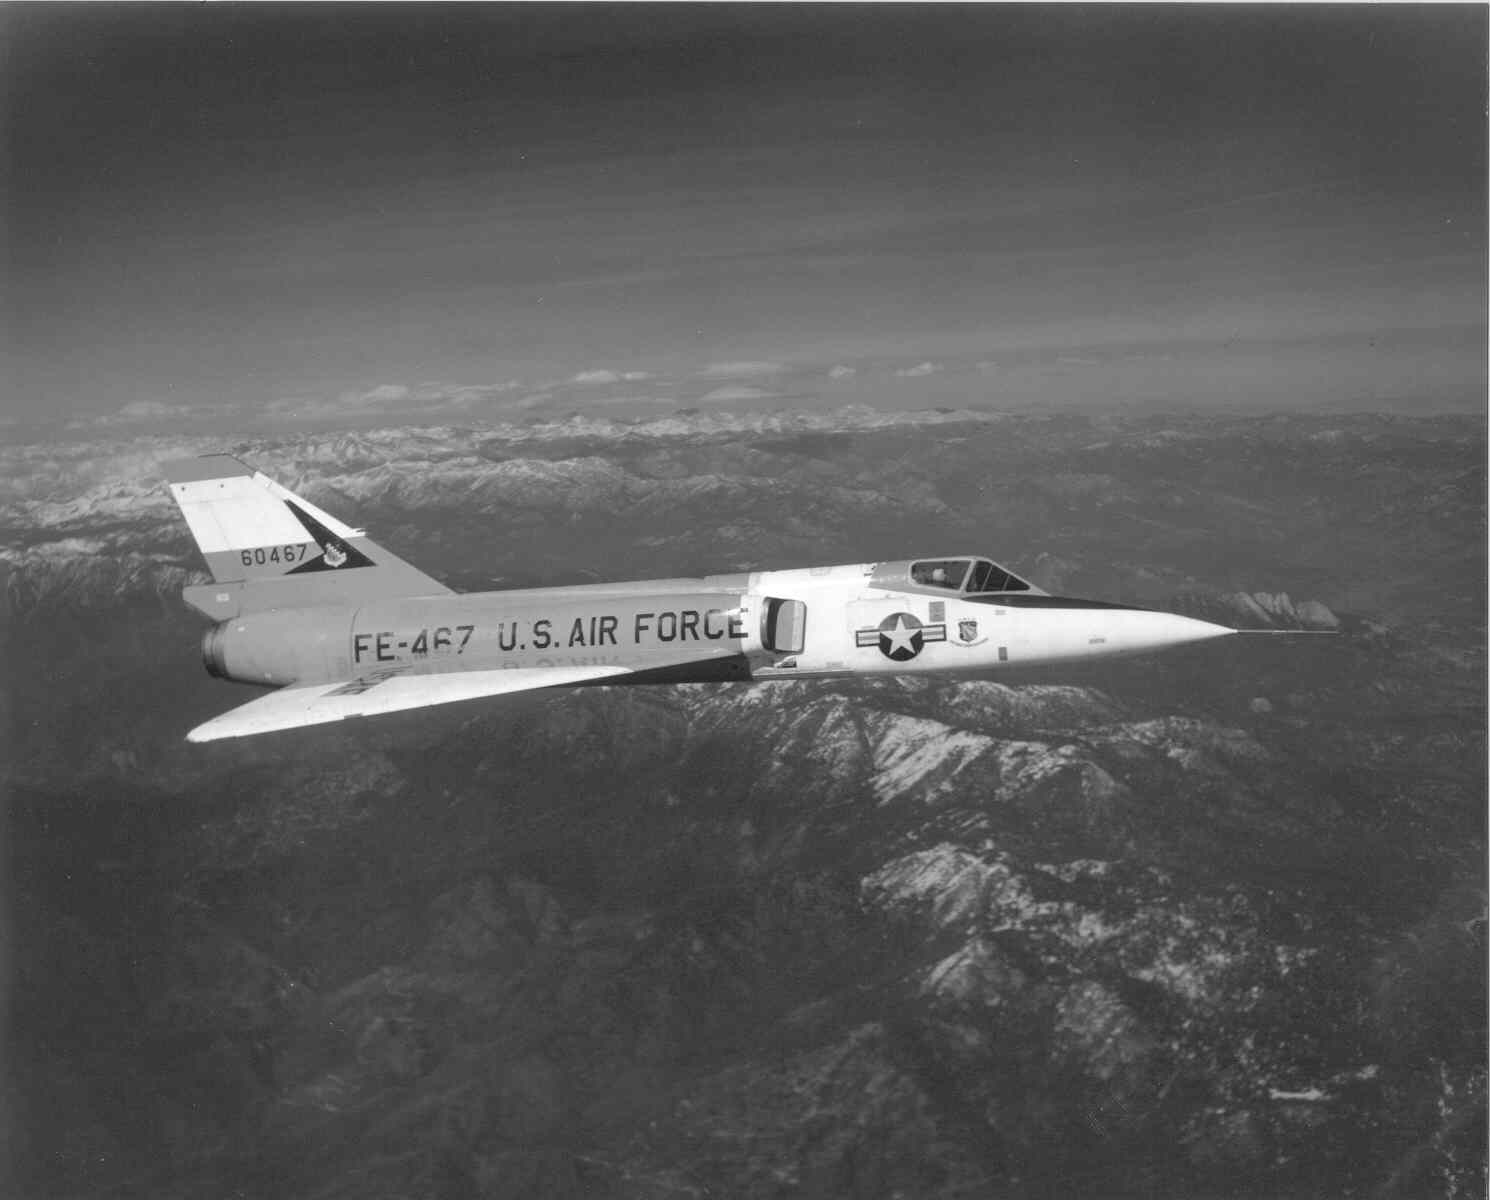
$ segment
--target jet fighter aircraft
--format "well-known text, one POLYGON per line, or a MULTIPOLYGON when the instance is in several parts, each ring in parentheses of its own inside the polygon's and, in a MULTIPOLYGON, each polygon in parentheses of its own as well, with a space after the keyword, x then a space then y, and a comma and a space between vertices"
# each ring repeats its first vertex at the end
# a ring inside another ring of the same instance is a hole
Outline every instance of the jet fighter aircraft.
POLYGON ((533 689, 588 685, 701 682, 920 673, 981 672, 1147 652, 1236 633, 1218 624, 1130 606, 1050 595, 985 557, 953 555, 884 562, 563 587, 458 594, 321 509, 231 456, 216 454, 162 464, 166 478, 215 582, 185 588, 183 599, 214 622, 203 641, 203 661, 212 676, 276 689, 189 731, 188 740, 205 742, 533 689))

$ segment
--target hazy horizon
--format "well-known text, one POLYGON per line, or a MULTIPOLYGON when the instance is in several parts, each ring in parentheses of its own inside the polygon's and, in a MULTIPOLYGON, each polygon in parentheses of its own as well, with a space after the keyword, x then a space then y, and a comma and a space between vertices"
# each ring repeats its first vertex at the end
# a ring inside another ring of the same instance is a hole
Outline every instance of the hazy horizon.
POLYGON ((582 410, 644 416, 682 406, 1139 408, 1461 411, 1483 408, 1486 373, 1485 10, 1473 7, 585 7, 9 7, 5 19, 9 374, 0 415, 15 423, 167 423, 193 416, 216 425, 459 414, 484 419, 582 410))

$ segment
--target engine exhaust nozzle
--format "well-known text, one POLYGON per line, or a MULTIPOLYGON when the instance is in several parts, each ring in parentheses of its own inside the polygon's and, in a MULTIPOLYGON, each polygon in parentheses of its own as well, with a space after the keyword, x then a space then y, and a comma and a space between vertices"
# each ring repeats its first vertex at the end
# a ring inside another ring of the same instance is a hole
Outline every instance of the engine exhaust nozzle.
POLYGON ((230 679, 224 655, 224 638, 227 622, 221 622, 208 629, 202 640, 202 656, 205 669, 210 676, 220 679, 230 679))

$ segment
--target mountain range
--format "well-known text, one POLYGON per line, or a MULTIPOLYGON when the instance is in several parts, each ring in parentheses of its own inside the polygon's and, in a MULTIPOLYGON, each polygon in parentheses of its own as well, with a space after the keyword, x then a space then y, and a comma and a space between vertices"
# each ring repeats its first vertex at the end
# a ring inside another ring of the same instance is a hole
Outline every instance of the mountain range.
POLYGON ((739 418, 714 413, 655 421, 386 430, 222 445, 180 438, 10 446, 1 450, 11 987, 6 1098, 16 1194, 43 1196, 983 1196, 1419 1196, 1483 1191, 1485 1163, 1484 422, 1458 418, 1009 417, 988 412, 739 418), (590 690, 479 703, 202 748, 180 740, 188 725, 242 698, 200 671, 197 622, 175 596, 201 569, 152 466, 158 458, 227 447, 457 587, 547 584, 968 551, 989 554, 1052 590, 1170 608, 1254 628, 1333 630, 1336 637, 1232 639, 1133 662, 995 677, 590 690))

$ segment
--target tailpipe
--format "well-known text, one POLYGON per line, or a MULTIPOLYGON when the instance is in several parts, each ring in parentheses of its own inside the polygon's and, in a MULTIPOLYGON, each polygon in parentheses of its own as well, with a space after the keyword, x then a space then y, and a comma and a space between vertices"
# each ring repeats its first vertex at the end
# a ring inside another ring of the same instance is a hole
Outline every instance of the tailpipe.
POLYGON ((226 664, 224 643, 227 622, 220 622, 206 631, 202 643, 202 658, 207 673, 214 678, 223 679, 232 679, 226 664))

